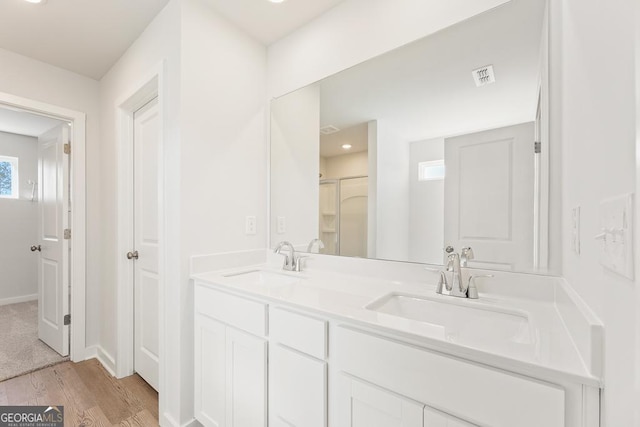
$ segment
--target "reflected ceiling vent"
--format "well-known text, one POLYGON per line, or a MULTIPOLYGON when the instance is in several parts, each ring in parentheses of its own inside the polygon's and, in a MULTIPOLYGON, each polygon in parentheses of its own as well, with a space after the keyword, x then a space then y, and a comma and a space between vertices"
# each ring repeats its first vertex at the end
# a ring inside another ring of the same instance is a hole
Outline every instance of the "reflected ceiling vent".
POLYGON ((477 87, 481 87, 495 82, 495 77, 493 67, 492 65, 488 65, 472 71, 472 74, 477 87))
POLYGON ((340 129, 332 125, 328 125, 321 128, 320 129, 320 133, 324 135, 327 135, 335 133, 340 131, 340 129))

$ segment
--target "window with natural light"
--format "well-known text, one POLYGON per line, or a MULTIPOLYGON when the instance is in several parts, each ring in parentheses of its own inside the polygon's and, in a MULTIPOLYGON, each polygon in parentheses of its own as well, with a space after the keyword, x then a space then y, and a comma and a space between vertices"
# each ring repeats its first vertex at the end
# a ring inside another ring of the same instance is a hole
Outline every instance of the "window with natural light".
POLYGON ((0 156, 0 198, 12 198, 17 199, 19 195, 18 176, 18 158, 5 156, 0 156))
POLYGON ((418 166, 418 181, 426 181, 443 180, 445 177, 445 167, 444 160, 438 160, 434 161, 419 162, 418 166))

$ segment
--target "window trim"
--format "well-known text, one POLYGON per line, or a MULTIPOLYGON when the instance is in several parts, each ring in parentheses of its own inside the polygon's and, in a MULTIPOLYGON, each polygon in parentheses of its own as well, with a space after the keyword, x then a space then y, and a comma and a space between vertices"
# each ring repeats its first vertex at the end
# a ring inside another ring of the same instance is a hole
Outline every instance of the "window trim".
POLYGON ((0 156, 0 162, 6 162, 11 164, 11 182, 12 186, 11 190, 11 194, 7 195, 0 194, 0 198, 7 199, 19 199, 19 158, 10 156, 0 156))
POLYGON ((444 159, 439 159, 441 160, 423 161, 418 163, 418 181, 423 182, 444 180, 446 173, 446 168, 445 164, 444 159), (442 167, 445 171, 442 176, 428 177, 424 177, 424 171, 429 168, 433 168, 436 167, 442 167))

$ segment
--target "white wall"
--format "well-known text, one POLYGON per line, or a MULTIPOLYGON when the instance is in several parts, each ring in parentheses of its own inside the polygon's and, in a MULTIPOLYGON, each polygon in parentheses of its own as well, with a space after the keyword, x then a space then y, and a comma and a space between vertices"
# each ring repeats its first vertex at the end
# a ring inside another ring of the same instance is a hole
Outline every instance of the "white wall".
POLYGON ((264 178, 267 174, 265 97, 266 91, 266 49, 220 16, 208 0, 182 0, 182 40, 181 103, 182 107, 180 200, 181 210, 181 279, 179 285, 183 290, 180 300, 182 309, 181 315, 182 335, 179 346, 172 342, 180 352, 182 396, 182 422, 188 421, 187 415, 193 413, 193 297, 189 279, 189 258, 193 255, 262 248, 266 245, 267 186, 264 178), (257 235, 245 235, 245 219, 247 215, 257 216, 257 235))
POLYGON ((319 152, 320 136, 320 96, 318 86, 312 85, 282 98, 273 101, 271 105, 271 165, 270 169, 271 183, 271 216, 270 220, 272 233, 270 247, 274 247, 280 241, 287 240, 297 246, 302 245, 306 250, 306 245, 313 239, 318 237, 319 207, 319 184, 320 162, 319 152), (285 217, 286 233, 277 233, 277 217, 285 217))
POLYGON ((638 308, 635 297, 634 282, 607 271, 599 263, 599 242, 592 237, 600 232, 598 217, 599 203, 606 198, 634 191, 636 170, 634 96, 634 2, 623 0, 611 0, 604 9, 598 0, 553 0, 552 31, 552 74, 551 87, 553 92, 552 118, 561 117, 561 126, 551 130, 555 141, 562 141, 563 197, 563 274, 582 297, 604 322, 606 334, 605 356, 604 427, 632 426, 635 407, 634 380, 637 369, 633 341, 638 308), (581 206, 581 255, 574 254, 569 243, 571 208, 581 206))
POLYGON ((387 126, 385 122, 377 120, 377 172, 376 243, 376 259, 407 261, 409 254, 409 193, 410 159, 409 142, 402 140, 397 131, 387 126))
POLYGON ((424 181, 418 181, 418 164, 427 161, 444 160, 444 137, 410 143, 410 158, 409 179, 410 183, 409 230, 409 261, 439 265, 443 264, 444 224, 444 180, 424 181))
POLYGON ((31 186, 26 183, 30 180, 37 182, 38 151, 37 138, 22 135, 0 132, 0 156, 18 157, 18 163, 19 199, 12 199, 0 198, 0 271, 0 305, 17 301, 12 299, 31 296, 37 293, 37 256, 28 249, 32 245, 37 244, 37 203, 31 201, 31 186))
POLYGON ((103 231, 100 183, 100 151, 99 126, 98 81, 22 56, 0 48, 0 91, 22 97, 86 113, 86 169, 87 233, 86 237, 87 261, 86 299, 87 303, 86 336, 86 346, 97 344, 100 340, 100 308, 102 272, 102 235, 103 231))
POLYGON ((337 179, 346 177, 363 176, 367 176, 368 172, 368 152, 362 151, 363 152, 352 153, 324 158, 324 170, 322 179, 337 179))

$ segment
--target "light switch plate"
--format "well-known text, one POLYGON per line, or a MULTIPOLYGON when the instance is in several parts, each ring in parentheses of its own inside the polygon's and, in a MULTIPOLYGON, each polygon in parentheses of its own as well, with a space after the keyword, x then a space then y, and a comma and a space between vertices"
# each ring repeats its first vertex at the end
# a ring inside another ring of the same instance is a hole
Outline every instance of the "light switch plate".
POLYGON ((281 216, 277 217, 277 234, 284 234, 286 231, 286 223, 285 218, 284 216, 281 216))
POLYGON ((600 262, 606 268, 632 280, 634 279, 633 214, 633 194, 628 194, 602 201, 600 205, 600 224, 601 230, 596 238, 601 241, 600 262))
POLYGON ((579 206, 572 209, 571 220, 571 247, 575 254, 580 255, 580 208, 579 206))
POLYGON ((256 221, 256 217, 254 216, 246 216, 245 229, 245 234, 248 235, 255 235, 257 231, 256 226, 257 228, 256 221))

